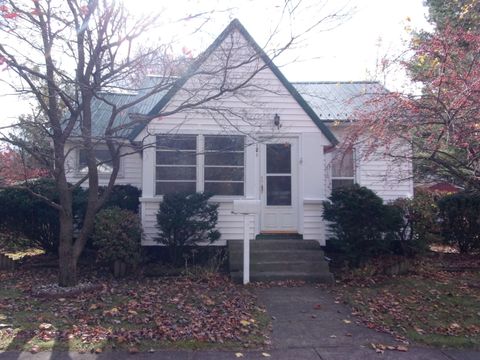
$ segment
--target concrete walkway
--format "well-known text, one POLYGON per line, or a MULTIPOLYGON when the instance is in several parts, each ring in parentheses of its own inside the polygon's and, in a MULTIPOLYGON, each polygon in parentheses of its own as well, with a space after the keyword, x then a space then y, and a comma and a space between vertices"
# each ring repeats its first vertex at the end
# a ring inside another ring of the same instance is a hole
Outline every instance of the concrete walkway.
MULTIPOLYGON (((318 360, 367 360, 374 359, 397 360, 480 360, 480 352, 456 350, 441 350, 410 346, 408 352, 388 351, 383 354, 378 354, 370 347, 369 343, 396 344, 395 338, 355 324, 355 319, 351 318, 349 309, 340 304, 335 304, 334 299, 327 291, 313 286, 307 287, 256 289, 259 301, 265 305, 269 314, 272 318, 273 329, 272 338, 272 350, 264 352, 271 356, 266 356, 260 351, 245 351, 239 359, 318 360)), ((84 360, 103 359, 108 360, 133 359, 146 360, 161 359, 198 360, 237 359, 235 352, 213 351, 157 351, 157 352, 131 355, 117 352, 107 352, 102 354, 52 353, 47 352, 35 354, 14 352, 0 353, 0 360, 84 360)))

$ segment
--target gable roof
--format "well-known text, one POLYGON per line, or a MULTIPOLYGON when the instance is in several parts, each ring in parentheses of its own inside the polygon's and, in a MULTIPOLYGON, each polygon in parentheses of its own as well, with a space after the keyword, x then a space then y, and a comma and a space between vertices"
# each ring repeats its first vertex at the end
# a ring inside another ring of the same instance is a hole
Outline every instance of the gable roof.
MULTIPOLYGON (((259 45, 255 41, 243 26, 238 19, 234 19, 208 48, 194 62, 187 71, 158 102, 148 113, 149 118, 153 117, 159 113, 182 87, 186 83, 190 76, 196 72, 201 65, 221 44, 232 31, 238 30, 247 41, 252 48, 256 51, 267 66, 276 76, 297 102, 308 115, 329 141, 334 145, 339 142, 327 126, 321 120, 316 113, 294 87, 285 77, 278 68, 259 45)), ((147 122, 143 122, 135 126, 128 137, 132 140, 137 137, 147 124, 147 122)))
POLYGON ((322 121, 343 121, 352 120, 358 110, 365 107, 369 100, 388 91, 379 83, 372 81, 351 81, 349 82, 293 82, 292 84, 311 107, 322 121))

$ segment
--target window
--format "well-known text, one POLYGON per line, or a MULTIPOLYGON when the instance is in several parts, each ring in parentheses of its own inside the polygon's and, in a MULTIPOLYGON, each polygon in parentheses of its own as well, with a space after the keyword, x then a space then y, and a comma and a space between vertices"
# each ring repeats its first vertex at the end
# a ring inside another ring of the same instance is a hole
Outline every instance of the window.
POLYGON ((204 181, 204 191, 212 193, 216 195, 244 195, 244 136, 205 136, 204 181))
POLYGON ((332 156, 332 191, 341 188, 351 186, 355 183, 355 176, 354 157, 354 153, 352 149, 345 151, 343 150, 334 152, 332 156))
POLYGON ((175 192, 195 192, 197 179, 196 172, 197 161, 196 148, 196 143, 197 137, 194 135, 167 135, 163 136, 157 136, 156 147, 156 194, 160 195, 175 192))
POLYGON ((242 196, 244 192, 244 136, 236 136, 210 135, 203 136, 191 135, 162 135, 157 137, 156 156, 156 194, 161 195, 174 192, 194 192, 203 188, 205 192, 209 192, 218 195, 242 196), (199 148, 204 150, 197 153, 197 143, 199 148))
MULTIPOLYGON (((113 167, 111 155, 109 149, 95 149, 95 155, 96 161, 98 165, 98 172, 101 174, 109 174, 113 171, 113 167)), ((78 167, 78 171, 81 173, 88 173, 87 156, 86 150, 81 149, 79 150, 78 167)))

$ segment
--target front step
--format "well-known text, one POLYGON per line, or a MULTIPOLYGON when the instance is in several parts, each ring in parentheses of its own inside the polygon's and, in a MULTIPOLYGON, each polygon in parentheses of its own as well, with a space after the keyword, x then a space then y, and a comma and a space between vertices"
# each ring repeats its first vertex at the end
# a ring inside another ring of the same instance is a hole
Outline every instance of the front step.
MULTIPOLYGON (((322 248, 317 241, 311 240, 287 239, 270 239, 266 240, 255 240, 250 242, 250 281, 259 281, 300 280, 314 282, 333 283, 333 276, 329 271, 328 264, 325 260, 322 248)), ((232 279, 236 281, 241 282, 243 278, 243 241, 228 241, 229 261, 229 268, 232 279)))

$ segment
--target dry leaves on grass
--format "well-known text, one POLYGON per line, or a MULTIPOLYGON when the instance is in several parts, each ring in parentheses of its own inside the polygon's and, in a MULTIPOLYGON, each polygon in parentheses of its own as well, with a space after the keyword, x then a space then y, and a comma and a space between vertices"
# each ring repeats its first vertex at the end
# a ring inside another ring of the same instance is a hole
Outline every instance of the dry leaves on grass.
POLYGON ((30 290, 35 284, 53 280, 47 271, 42 278, 28 271, 7 279, 2 273, 2 278, 9 283, 11 288, 22 292, 22 296, 7 298, 2 302, 3 310, 9 318, 16 319, 16 314, 31 314, 27 321, 38 325, 30 327, 25 326, 17 336, 23 337, 27 341, 32 338, 61 341, 77 340, 84 344, 93 344, 108 341, 125 346, 131 353, 144 341, 194 341, 210 343, 223 343, 228 342, 251 345, 253 341, 263 342, 264 330, 254 318, 264 310, 257 307, 254 297, 248 290, 234 284, 226 277, 214 274, 206 278, 196 279, 185 277, 162 279, 143 278, 138 280, 128 280, 116 281, 98 277, 89 279, 89 281, 102 284, 101 290, 93 293, 83 293, 74 298, 60 299, 47 299, 32 297, 30 290))

